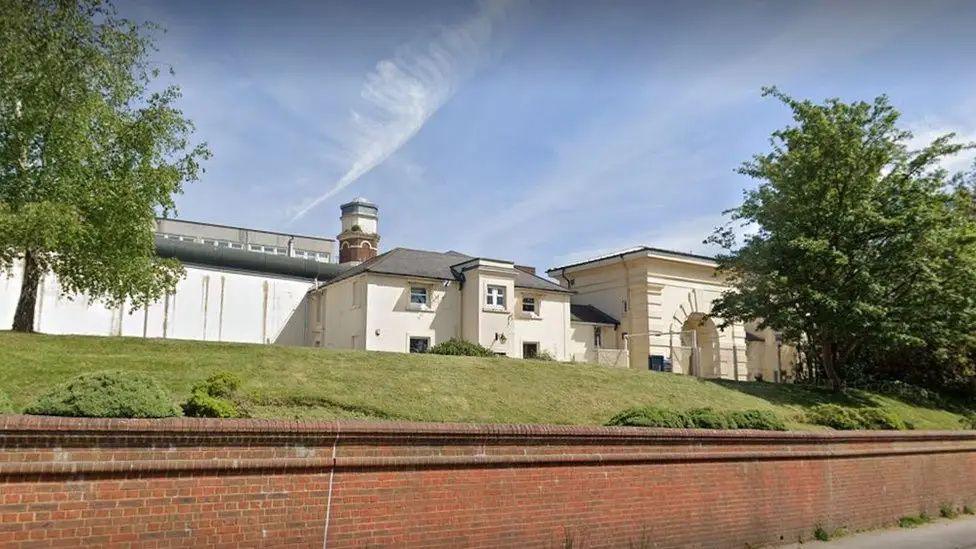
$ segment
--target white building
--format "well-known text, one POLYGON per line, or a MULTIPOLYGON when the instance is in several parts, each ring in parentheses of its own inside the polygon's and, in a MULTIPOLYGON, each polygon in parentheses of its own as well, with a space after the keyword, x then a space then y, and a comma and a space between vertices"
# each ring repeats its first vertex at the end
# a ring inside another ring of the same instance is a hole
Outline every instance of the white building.
MULTIPOLYGON (((710 258, 645 247, 549 270, 550 280, 512 261, 475 257, 454 251, 440 252, 398 248, 379 254, 378 207, 362 197, 341 206, 341 231, 336 241, 324 238, 165 219, 157 222, 157 252, 183 261, 187 273, 174 292, 148 307, 134 311, 126 307, 111 310, 82 296, 63 296, 55 276, 45 276, 40 286, 35 321, 36 331, 63 334, 111 335, 281 344, 416 353, 454 337, 476 342, 497 353, 526 359, 544 354, 561 361, 581 361, 729 379, 779 379, 789 368, 792 355, 783 350, 770 330, 760 333, 738 324, 719 331, 720 319, 711 318, 711 302, 725 289, 710 258)), ((10 327, 19 294, 20 274, 18 269, 0 282, 0 326, 10 327)))

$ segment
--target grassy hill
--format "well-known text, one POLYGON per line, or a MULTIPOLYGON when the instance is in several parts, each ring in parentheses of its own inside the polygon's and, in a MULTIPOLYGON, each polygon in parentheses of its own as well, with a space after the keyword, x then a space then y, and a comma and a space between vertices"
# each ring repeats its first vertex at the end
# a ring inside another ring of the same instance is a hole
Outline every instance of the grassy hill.
POLYGON ((517 423, 602 424, 622 409, 642 404, 682 409, 709 406, 719 410, 766 409, 779 413, 795 429, 818 429, 803 423, 803 409, 826 401, 851 406, 884 406, 919 429, 960 429, 960 416, 949 411, 922 406, 863 391, 852 391, 843 396, 807 387, 758 383, 706 381, 679 375, 612 369, 599 366, 509 359, 437 356, 150 339, 28 335, 0 332, 0 387, 20 409, 50 387, 83 372, 107 369, 124 369, 148 373, 160 380, 178 402, 186 398, 193 384, 220 370, 238 372, 259 417, 307 419, 356 418, 465 422, 517 423))

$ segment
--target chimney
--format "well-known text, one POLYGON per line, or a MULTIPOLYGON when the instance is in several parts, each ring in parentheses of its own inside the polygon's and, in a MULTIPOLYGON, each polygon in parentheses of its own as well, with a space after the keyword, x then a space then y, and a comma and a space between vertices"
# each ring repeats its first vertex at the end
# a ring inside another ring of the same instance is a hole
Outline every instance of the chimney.
POLYGON ((527 273, 534 275, 536 275, 536 269, 535 267, 519 265, 515 265, 514 268, 527 273))
POLYGON ((339 245, 339 264, 356 265, 377 256, 379 238, 378 231, 378 209, 376 205, 364 198, 360 197, 340 206, 341 214, 341 231, 337 238, 339 245))

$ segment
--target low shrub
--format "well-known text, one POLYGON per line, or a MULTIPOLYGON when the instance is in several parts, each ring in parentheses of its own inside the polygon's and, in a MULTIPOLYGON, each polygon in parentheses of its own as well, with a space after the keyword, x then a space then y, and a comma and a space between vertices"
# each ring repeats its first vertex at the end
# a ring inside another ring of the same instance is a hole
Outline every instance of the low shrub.
POLYGON ((612 426, 629 426, 671 428, 687 428, 693 426, 687 414, 679 411, 669 410, 648 406, 628 409, 612 417, 605 425, 612 426))
POLYGON ((191 417, 230 418, 248 417, 250 415, 238 391, 242 382, 238 375, 228 372, 219 372, 192 387, 190 398, 182 406, 185 415, 191 417))
POLYGON ((166 390, 153 378, 145 374, 123 371, 104 371, 80 375, 40 396, 24 411, 28 414, 76 417, 127 418, 154 418, 180 416, 180 410, 171 400, 166 390))
POLYGON ((908 427, 906 423, 898 417, 890 412, 882 408, 867 408, 858 411, 861 421, 862 429, 881 430, 906 430, 908 427))
POLYGON ((969 412, 962 417, 960 421, 965 429, 976 430, 976 412, 969 412))
POLYGON ((840 430, 858 430, 862 429, 875 430, 904 430, 910 428, 907 423, 891 412, 882 408, 868 408, 858 409, 848 408, 832 404, 823 404, 811 408, 807 415, 807 420, 811 423, 825 426, 840 430))
POLYGON ((773 412, 765 410, 745 410, 730 412, 730 419, 738 429, 751 429, 760 430, 783 431, 787 430, 785 422, 777 415, 773 412))
POLYGON ((9 398, 4 392, 0 392, 0 415, 13 413, 14 409, 12 403, 9 398))
POLYGON ((494 356, 493 352, 479 344, 455 338, 452 338, 447 341, 435 345, 427 351, 432 354, 462 356, 489 357, 494 356))
POLYGON ((730 421, 729 414, 717 412, 710 408, 699 408, 688 411, 688 416, 691 421, 693 427, 704 429, 735 429, 737 425, 730 421))
POLYGON ((822 526, 818 525, 814 531, 814 539, 822 542, 826 542, 830 540, 831 536, 829 534, 822 526))
POLYGON ((976 511, 972 510, 974 509, 968 505, 964 505, 962 509, 963 514, 970 515, 972 515, 976 514, 976 511))
POLYGON ((811 408, 807 415, 808 421, 814 424, 825 426, 840 430, 856 430, 862 428, 861 417, 855 410, 832 404, 822 404, 811 408))
POLYGON ((777 430, 786 430, 785 423, 773 413, 768 411, 750 410, 731 412, 722 412, 709 408, 701 408, 684 411, 665 409, 649 406, 628 409, 614 416, 605 424, 611 426, 629 426, 673 428, 744 429, 777 430))
POLYGON ((533 356, 533 360, 548 361, 556 361, 555 357, 547 351, 543 350, 538 352, 534 358, 533 356))

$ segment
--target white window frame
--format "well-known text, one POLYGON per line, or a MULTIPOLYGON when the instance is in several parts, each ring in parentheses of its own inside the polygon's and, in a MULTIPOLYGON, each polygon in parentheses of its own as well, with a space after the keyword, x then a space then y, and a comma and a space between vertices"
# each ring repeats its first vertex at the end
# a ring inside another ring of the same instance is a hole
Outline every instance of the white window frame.
POLYGON ((430 286, 422 284, 410 283, 408 286, 408 308, 414 310, 431 310, 431 290, 430 286), (415 290, 422 290, 424 298, 422 303, 416 302, 414 300, 415 290))
POLYGON ((502 285, 491 284, 487 284, 485 294, 485 307, 492 310, 506 310, 506 287, 502 285))
POLYGON ((522 295, 519 301, 519 307, 518 311, 521 316, 532 319, 541 319, 541 306, 542 298, 538 295, 532 294, 530 295, 522 295), (526 310, 526 305, 531 303, 531 310, 526 310))

